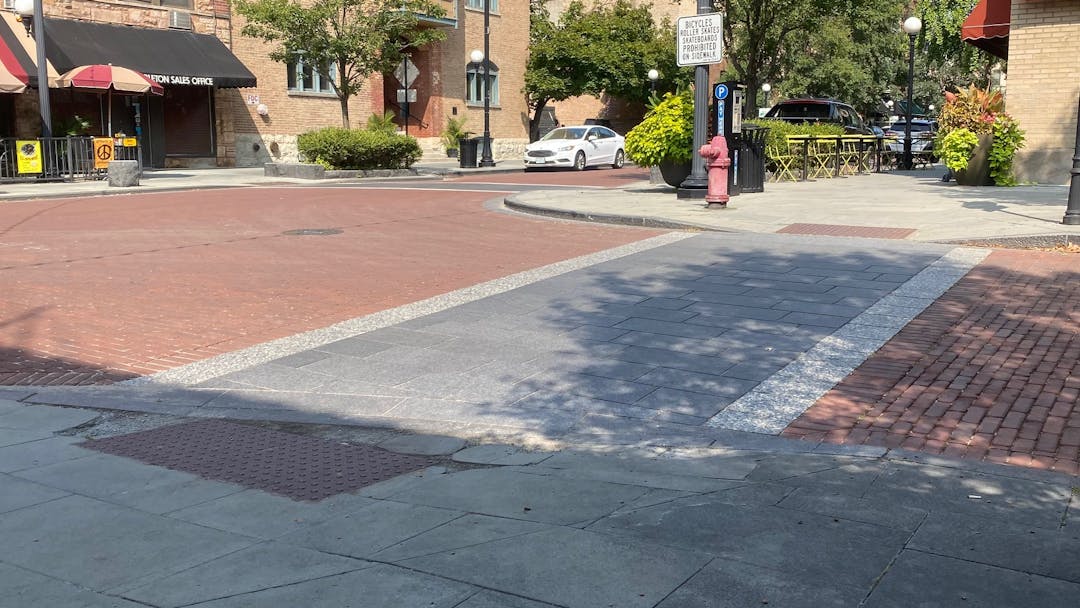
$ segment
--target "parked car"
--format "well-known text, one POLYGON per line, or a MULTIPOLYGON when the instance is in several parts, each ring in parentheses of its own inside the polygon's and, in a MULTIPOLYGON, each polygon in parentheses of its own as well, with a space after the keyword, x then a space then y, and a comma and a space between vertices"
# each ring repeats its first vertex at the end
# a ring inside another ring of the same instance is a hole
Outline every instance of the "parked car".
POLYGON ((802 98, 785 100, 777 104, 766 114, 766 118, 782 120, 795 123, 813 123, 820 122, 840 124, 849 134, 868 135, 874 135, 873 131, 865 122, 859 113, 849 105, 833 99, 821 98, 802 98))
POLYGON ((558 127, 549 132, 539 140, 527 145, 524 157, 525 169, 544 167, 571 167, 577 170, 583 170, 588 166, 608 165, 618 169, 625 164, 624 137, 607 127, 592 125, 558 127))
MULTIPOLYGON (((912 119, 911 123, 912 145, 912 153, 926 157, 932 163, 938 161, 933 151, 933 145, 936 134, 936 121, 921 119, 912 119)), ((907 122, 903 120, 892 124, 886 132, 886 137, 890 140, 887 144, 887 149, 892 152, 903 153, 906 127, 907 122)))

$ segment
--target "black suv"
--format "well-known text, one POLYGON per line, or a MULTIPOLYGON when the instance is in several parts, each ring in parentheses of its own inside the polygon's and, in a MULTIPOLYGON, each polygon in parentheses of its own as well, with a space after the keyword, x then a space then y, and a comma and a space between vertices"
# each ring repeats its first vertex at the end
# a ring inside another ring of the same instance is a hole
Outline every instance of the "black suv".
POLYGON ((811 98, 785 100, 772 107, 765 117, 795 123, 812 122, 824 122, 842 125, 849 134, 874 135, 873 131, 865 123, 860 115, 850 105, 831 99, 811 98))

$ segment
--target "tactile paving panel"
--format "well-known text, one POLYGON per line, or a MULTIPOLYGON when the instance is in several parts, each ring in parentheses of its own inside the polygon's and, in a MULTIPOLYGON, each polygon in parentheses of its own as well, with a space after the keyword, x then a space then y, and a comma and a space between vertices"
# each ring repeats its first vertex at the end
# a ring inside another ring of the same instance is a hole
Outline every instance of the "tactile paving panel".
POLYGON ((83 442, 80 446, 106 453, 131 458, 150 464, 190 473, 206 478, 234 483, 302 501, 317 501, 382 481, 429 466, 436 461, 425 457, 397 454, 373 446, 344 444, 318 438, 212 419, 179 424, 114 437, 83 442))
POLYGON ((883 227, 840 225, 796 223, 784 227, 776 232, 783 234, 795 234, 833 236, 890 239, 904 239, 917 231, 915 229, 883 227))

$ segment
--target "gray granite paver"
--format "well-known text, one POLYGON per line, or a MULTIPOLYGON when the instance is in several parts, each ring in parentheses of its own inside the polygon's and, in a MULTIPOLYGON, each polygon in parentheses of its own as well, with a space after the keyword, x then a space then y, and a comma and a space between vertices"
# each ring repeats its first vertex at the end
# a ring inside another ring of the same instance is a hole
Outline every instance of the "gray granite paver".
POLYGON ((591 530, 686 548, 761 566, 818 576, 836 583, 866 588, 884 571, 890 561, 903 546, 910 533, 898 530, 809 513, 791 511, 769 506, 744 507, 727 504, 712 496, 687 498, 605 518, 590 526, 591 530))
POLYGON ((4 514, 0 519, 0 560, 99 591, 126 584, 145 576, 176 572, 249 546, 256 541, 252 538, 199 526, 80 496, 70 496, 4 514))
POLYGON ((868 608, 928 608, 942 606, 978 606, 982 608, 999 608, 1073 606, 1080 595, 1080 585, 1069 582, 947 557, 906 550, 897 559, 864 604, 868 608))
POLYGON ((6 474, 0 474, 0 514, 64 497, 70 494, 60 489, 36 483, 6 474))
POLYGON ((426 480, 391 496, 392 500, 475 513, 546 523, 567 525, 600 517, 618 508, 627 501, 637 499, 646 492, 646 488, 616 484, 530 475, 500 468, 467 471, 426 480))
POLYGON ((455 453, 465 447, 466 443, 463 439, 455 437, 432 435, 402 435, 380 442, 377 446, 396 453, 427 455, 447 455, 455 453))
POLYGON ((372 499, 357 495, 344 494, 332 497, 315 504, 297 502, 290 499, 256 490, 248 490, 168 513, 169 518, 255 538, 272 539, 318 522, 348 513, 373 503, 372 499))
POLYGON ((505 465, 526 465, 540 462, 550 457, 552 453, 544 452, 527 452, 515 446, 510 445, 489 444, 470 447, 455 453, 452 458, 454 461, 473 464, 505 465))
POLYGON ((639 400, 634 405, 663 411, 692 416, 698 418, 707 418, 713 416, 731 402, 731 399, 708 394, 663 387, 658 389, 639 400))
POLYGON ((710 560, 705 554, 566 528, 553 528, 544 531, 403 561, 401 565, 571 608, 644 608, 654 606, 710 560))
POLYGON ((389 501, 378 501, 341 516, 307 526, 282 536, 278 540, 285 543, 309 548, 328 553, 358 558, 370 557, 375 553, 461 517, 464 513, 458 511, 389 501))
POLYGON ((232 494, 243 490, 242 486, 203 479, 191 474, 158 467, 149 466, 132 459, 106 454, 97 454, 89 457, 66 461, 17 472, 18 477, 45 485, 131 507, 150 513, 164 513, 232 494))
POLYGON ((656 608, 742 608, 764 606, 780 606, 786 608, 849 608, 857 605, 866 595, 865 588, 840 584, 816 577, 725 559, 716 559, 659 604, 656 608))
POLYGON ((64 461, 95 456, 98 453, 76 446, 84 440, 78 437, 52 436, 48 432, 45 438, 15 444, 0 448, 0 472, 8 473, 52 464, 64 461))
POLYGON ((124 597, 151 605, 171 608, 255 592, 261 590, 373 567, 374 563, 337 556, 275 542, 266 542, 236 552, 173 575, 139 580, 121 593, 124 597))
POLYGON ((514 519, 473 514, 469 514, 452 520, 394 544, 373 554, 372 559, 385 562, 398 562, 408 559, 481 544, 497 540, 516 537, 550 528, 548 525, 514 519))
POLYGON ((100 413, 94 410, 50 407, 42 405, 31 405, 13 409, 0 415, 0 429, 10 430, 52 431, 58 431, 80 425, 98 417, 100 413))
POLYGON ((405 607, 454 608, 479 590, 475 587, 438 577, 383 564, 370 568, 241 595, 200 604, 198 608, 294 608, 298 606, 362 606, 366 608, 400 608, 405 607))
MULTIPOLYGON (((0 429, 0 451, 9 446, 15 446, 20 444, 24 444, 48 438, 53 436, 53 432, 48 430, 20 430, 0 429)), ((0 460, 0 471, 5 465, 4 461, 0 460)))
POLYGON ((1080 533, 1070 530, 1041 528, 1019 522, 1009 523, 950 513, 931 513, 908 544, 908 548, 934 554, 1046 576, 1080 584, 1080 533))
POLYGON ((90 591, 76 585, 8 564, 0 563, 0 603, 13 608, 32 607, 120 608, 138 608, 142 605, 113 596, 90 591))

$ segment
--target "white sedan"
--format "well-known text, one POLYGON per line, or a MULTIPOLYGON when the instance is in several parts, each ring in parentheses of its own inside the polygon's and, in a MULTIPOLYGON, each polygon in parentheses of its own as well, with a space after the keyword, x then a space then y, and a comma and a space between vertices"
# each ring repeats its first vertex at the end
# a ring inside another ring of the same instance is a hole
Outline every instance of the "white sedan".
POLYGON ((624 137, 606 127, 593 125, 567 126, 555 128, 539 140, 526 146, 524 161, 526 170, 539 167, 572 167, 577 170, 583 170, 588 166, 609 165, 615 168, 621 168, 625 163, 624 137))

